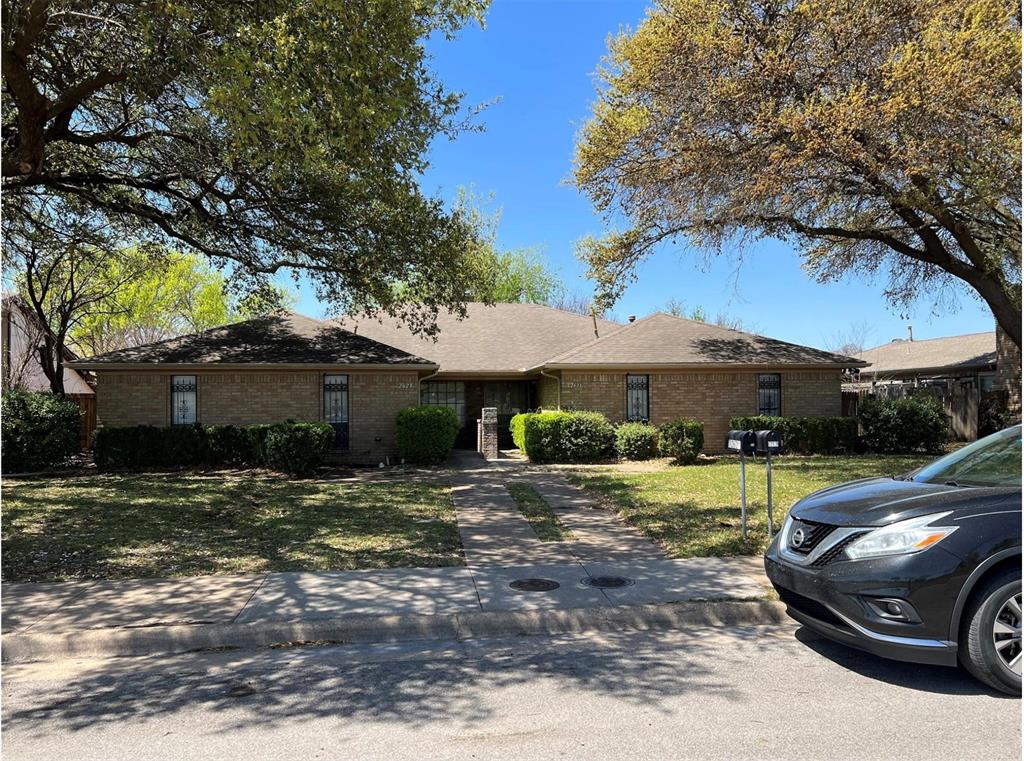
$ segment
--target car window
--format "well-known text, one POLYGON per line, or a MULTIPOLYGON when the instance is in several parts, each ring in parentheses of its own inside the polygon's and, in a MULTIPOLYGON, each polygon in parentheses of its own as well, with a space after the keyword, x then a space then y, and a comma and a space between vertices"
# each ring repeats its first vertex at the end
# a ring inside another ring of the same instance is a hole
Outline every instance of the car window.
POLYGON ((923 467, 912 474, 912 480, 924 483, 952 483, 963 486, 1021 486, 1022 443, 1021 426, 1015 426, 970 444, 923 467))

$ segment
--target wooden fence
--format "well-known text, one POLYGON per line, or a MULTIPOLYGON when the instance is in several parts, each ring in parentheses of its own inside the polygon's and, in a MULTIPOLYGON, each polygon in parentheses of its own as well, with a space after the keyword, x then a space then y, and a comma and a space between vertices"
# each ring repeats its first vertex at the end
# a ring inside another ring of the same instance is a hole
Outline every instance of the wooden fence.
POLYGON ((948 419, 951 431, 958 440, 971 441, 978 439, 979 409, 981 394, 977 383, 972 377, 964 379, 949 379, 942 384, 916 385, 911 382, 882 384, 848 391, 844 390, 842 394, 842 410, 844 415, 855 416, 859 408, 860 398, 871 396, 882 399, 895 399, 918 395, 928 395, 940 403, 948 419))
POLYGON ((96 404, 96 397, 92 394, 68 394, 67 398, 74 402, 82 410, 80 432, 80 448, 83 450, 88 450, 92 448, 92 437, 97 425, 96 404))

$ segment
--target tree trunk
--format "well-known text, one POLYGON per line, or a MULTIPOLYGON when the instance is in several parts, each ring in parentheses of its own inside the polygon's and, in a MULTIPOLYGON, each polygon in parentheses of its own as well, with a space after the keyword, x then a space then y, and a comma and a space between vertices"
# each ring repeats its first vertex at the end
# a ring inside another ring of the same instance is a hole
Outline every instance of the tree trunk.
POLYGON ((1022 310, 1019 302, 1004 284, 995 279, 985 275, 981 275, 968 281, 990 308, 998 324, 1005 332, 1010 340, 1020 349, 1022 342, 1022 310))

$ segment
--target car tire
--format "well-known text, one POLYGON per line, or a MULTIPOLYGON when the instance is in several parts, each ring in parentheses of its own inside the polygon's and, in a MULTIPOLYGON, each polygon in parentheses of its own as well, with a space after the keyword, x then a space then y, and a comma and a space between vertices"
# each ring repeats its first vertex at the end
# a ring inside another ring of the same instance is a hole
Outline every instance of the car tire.
POLYGON ((964 616, 961 632, 959 654, 962 665, 977 679, 1002 692, 1019 696, 1021 692, 1020 657, 1020 637, 1016 639, 1016 646, 1002 644, 997 651, 996 636, 1000 637, 1000 644, 1010 636, 1004 634, 996 635, 997 618, 1000 628, 1005 628, 1008 618, 1013 616, 1014 603, 1017 611, 1016 624, 1018 633, 1021 620, 1019 612, 1022 584, 1020 569, 1007 569, 986 581, 973 594, 964 616), (1016 673, 1009 667, 1007 660, 1016 654, 1016 673))

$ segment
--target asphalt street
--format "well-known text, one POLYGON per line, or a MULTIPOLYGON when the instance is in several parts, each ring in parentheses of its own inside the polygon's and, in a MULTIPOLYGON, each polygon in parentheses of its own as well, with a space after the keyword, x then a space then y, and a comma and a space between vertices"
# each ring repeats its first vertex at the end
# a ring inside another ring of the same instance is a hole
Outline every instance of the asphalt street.
POLYGON ((735 629, 641 632, 450 643, 311 647, 5 666, 3 672, 2 738, 4 759, 389 759, 686 759, 1015 759, 1021 757, 1020 701, 994 694, 958 670, 892 663, 834 645, 792 625, 735 629))

